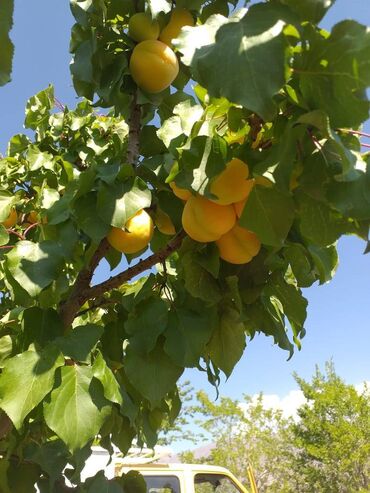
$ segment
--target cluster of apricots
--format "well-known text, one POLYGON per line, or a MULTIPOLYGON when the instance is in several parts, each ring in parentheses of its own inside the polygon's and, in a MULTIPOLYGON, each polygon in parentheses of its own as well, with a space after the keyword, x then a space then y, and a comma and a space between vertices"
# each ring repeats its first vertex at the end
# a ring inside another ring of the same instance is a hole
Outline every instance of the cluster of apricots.
POLYGON ((47 221, 46 217, 41 218, 38 213, 34 210, 27 214, 22 216, 23 220, 20 220, 20 217, 15 207, 13 207, 10 212, 7 218, 1 223, 6 229, 10 229, 14 227, 19 221, 25 226, 42 222, 44 225, 47 221))
MULTIPOLYGON (((256 182, 256 179, 249 179, 249 169, 247 164, 237 158, 233 158, 226 166, 224 170, 212 180, 210 187, 211 199, 207 198, 198 194, 194 194, 188 190, 180 188, 172 181, 170 186, 174 194, 185 202, 182 217, 182 224, 185 231, 193 240, 203 243, 215 242, 219 250, 220 257, 229 263, 242 264, 250 262, 258 253, 261 247, 260 241, 256 234, 240 226, 238 222, 251 191, 256 182)), ((169 235, 175 235, 175 229, 168 215, 158 208, 153 219, 143 208, 133 216, 120 228, 112 227, 107 238, 112 247, 125 254, 131 254, 139 252, 148 246, 152 238, 155 226, 163 233, 169 235)))
POLYGON ((130 60, 130 71, 133 78, 136 83, 140 88, 149 93, 158 93, 170 86, 177 76, 179 71, 179 65, 178 60, 172 48, 172 40, 178 37, 183 26, 194 26, 194 19, 192 15, 187 9, 175 8, 171 13, 170 19, 166 26, 161 30, 159 22, 151 18, 150 14, 143 12, 137 13, 130 18, 128 32, 129 36, 138 43, 133 50, 130 60))
POLYGON ((247 164, 237 158, 233 158, 226 166, 224 170, 211 181, 210 192, 213 198, 208 199, 200 195, 193 195, 190 191, 180 188, 172 181, 170 185, 175 195, 186 202, 182 217, 182 225, 187 234, 193 239, 199 242, 216 242, 221 258, 230 263, 237 264, 249 263, 259 252, 261 245, 260 241, 256 234, 240 226, 237 222, 241 215, 249 195, 255 183, 255 179, 249 179, 249 169, 247 164))

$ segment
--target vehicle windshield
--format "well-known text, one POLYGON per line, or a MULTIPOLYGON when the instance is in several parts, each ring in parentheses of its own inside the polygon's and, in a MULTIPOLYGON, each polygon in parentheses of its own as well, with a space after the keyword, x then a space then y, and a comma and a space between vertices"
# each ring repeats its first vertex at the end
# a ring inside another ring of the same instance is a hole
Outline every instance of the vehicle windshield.
POLYGON ((147 493, 180 493, 180 486, 179 479, 175 476, 168 475, 166 476, 145 476, 144 474, 144 479, 146 483, 147 487, 147 493))
POLYGON ((194 487, 195 493, 241 493, 240 489, 237 486, 228 476, 221 474, 217 474, 203 473, 201 474, 196 474, 194 478, 194 487))

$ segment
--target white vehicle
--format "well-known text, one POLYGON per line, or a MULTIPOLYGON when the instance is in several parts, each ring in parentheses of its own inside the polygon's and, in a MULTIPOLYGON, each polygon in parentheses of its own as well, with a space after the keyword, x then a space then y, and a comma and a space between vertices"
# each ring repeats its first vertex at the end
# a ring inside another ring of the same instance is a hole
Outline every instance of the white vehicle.
POLYGON ((139 471, 143 476, 147 485, 147 493, 248 493, 247 489, 243 486, 233 474, 225 468, 216 466, 193 464, 159 464, 155 463, 145 464, 130 464, 126 462, 116 462, 115 469, 115 475, 118 476, 131 470, 139 471))

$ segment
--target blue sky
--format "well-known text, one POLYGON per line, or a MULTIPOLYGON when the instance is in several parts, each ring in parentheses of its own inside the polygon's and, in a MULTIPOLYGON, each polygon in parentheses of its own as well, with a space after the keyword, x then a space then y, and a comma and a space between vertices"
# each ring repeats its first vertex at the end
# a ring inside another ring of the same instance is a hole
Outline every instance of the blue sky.
MULTIPOLYGON (((370 379, 369 349, 370 345, 369 320, 370 255, 362 255, 365 244, 354 237, 346 237, 339 243, 340 266, 332 283, 319 287, 313 286, 305 293, 309 301, 308 319, 306 325, 307 335, 303 342, 303 347, 288 363, 286 353, 273 346, 271 339, 261 336, 257 337, 249 344, 244 356, 228 381, 221 386, 221 394, 238 398, 243 393, 253 394, 259 392, 283 396, 296 387, 292 374, 296 372, 307 379, 312 375, 316 363, 323 367, 325 361, 332 358, 340 375, 349 383, 357 383, 370 379)), ((51 83, 55 85, 55 92, 58 99, 72 108, 76 100, 69 73, 69 30, 73 22, 67 0, 37 0, 27 1, 15 0, 15 26, 11 34, 16 46, 13 80, 10 84, 0 89, 0 152, 4 153, 7 142, 12 135, 22 131, 25 103, 28 98, 51 83)), ((370 11, 367 0, 338 0, 322 24, 326 29, 343 18, 352 18, 370 26, 370 11)), ((204 388, 212 392, 203 375, 189 370, 185 376, 191 380, 195 388, 204 388)))

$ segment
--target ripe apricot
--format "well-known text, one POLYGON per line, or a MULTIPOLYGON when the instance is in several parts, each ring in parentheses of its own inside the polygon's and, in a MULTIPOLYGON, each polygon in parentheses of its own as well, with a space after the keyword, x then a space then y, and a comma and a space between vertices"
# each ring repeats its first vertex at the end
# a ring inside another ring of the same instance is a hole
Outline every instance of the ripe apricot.
POLYGON ((208 242, 215 241, 228 231, 234 226, 236 219, 236 214, 232 205, 223 206, 215 203, 201 196, 191 196, 185 204, 182 217, 182 221, 183 227, 187 234, 193 239, 200 242, 208 242))
POLYGON ((233 264, 244 264, 250 262, 253 257, 257 255, 260 249, 261 245, 260 241, 256 234, 245 229, 236 224, 232 229, 216 241, 219 251, 220 257, 226 261, 233 264))
POLYGON ((169 46, 172 44, 172 40, 178 37, 183 26, 194 26, 194 19, 191 13, 187 10, 183 8, 179 8, 172 11, 170 19, 168 23, 162 30, 159 37, 160 40, 169 46))
POLYGON ((182 200, 187 201, 192 195, 192 194, 189 190, 178 187, 174 181, 173 181, 169 183, 169 184, 175 196, 181 199, 182 200))
POLYGON ((160 41, 156 40, 145 40, 136 45, 131 56, 130 63, 130 71, 133 78, 138 86, 149 93, 158 93, 169 87, 177 76, 179 71, 179 66, 177 58, 172 49, 160 41))
POLYGON ((15 208, 12 208, 6 220, 1 223, 4 227, 8 229, 13 227, 17 222, 18 218, 18 216, 17 212, 15 208))
POLYGON ((211 199, 211 200, 221 205, 228 205, 245 199, 248 195, 253 185, 250 180, 247 180, 249 175, 249 169, 247 164, 237 158, 233 158, 226 166, 224 170, 211 181, 210 192, 218 198, 211 199))
POLYGON ((250 184, 250 188, 248 194, 246 198, 233 204, 234 208, 236 212, 237 217, 240 218, 241 216, 246 203, 247 203, 250 193, 252 190, 255 184, 255 180, 253 179, 249 180, 246 181, 250 184))
POLYGON ((158 21, 152 19, 151 16, 143 12, 140 12, 135 14, 130 18, 129 22, 128 33, 131 38, 137 42, 141 42, 147 40, 156 40, 160 33, 160 27, 158 21))
POLYGON ((108 242, 110 243, 112 247, 121 252, 131 254, 140 251, 148 245, 153 235, 153 221, 147 212, 142 209, 133 216, 129 218, 123 228, 112 227, 107 237, 108 242))

